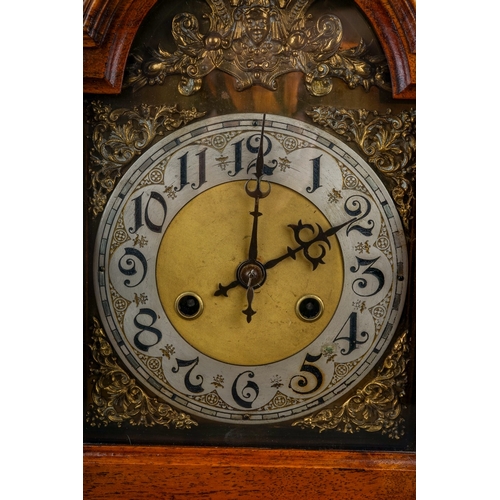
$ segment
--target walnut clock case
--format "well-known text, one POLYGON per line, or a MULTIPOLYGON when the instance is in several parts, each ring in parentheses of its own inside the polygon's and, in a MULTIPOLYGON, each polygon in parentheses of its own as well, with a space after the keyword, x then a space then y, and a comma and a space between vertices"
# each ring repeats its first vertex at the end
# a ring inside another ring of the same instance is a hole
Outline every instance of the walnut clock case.
POLYGON ((184 2, 110 2, 84 3, 85 146, 86 258, 84 436, 85 492, 92 499, 119 493, 120 498, 163 498, 167 491, 178 498, 256 498, 268 498, 280 492, 293 499, 305 487, 311 496, 368 497, 414 498, 415 492, 414 298, 415 144, 413 5, 409 2, 297 1, 192 1, 184 2), (389 21, 401 28, 386 36, 389 21), (131 481, 138 465, 144 475, 131 481), (98 470, 106 470, 106 481, 99 479, 98 470), (195 471, 204 481, 192 483, 195 471))

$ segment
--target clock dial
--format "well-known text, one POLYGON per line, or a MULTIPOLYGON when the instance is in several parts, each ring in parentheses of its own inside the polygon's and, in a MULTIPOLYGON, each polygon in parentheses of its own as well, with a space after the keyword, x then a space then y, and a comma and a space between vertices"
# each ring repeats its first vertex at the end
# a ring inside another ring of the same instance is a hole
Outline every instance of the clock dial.
POLYGON ((383 185, 367 164, 346 145, 321 130, 299 121, 274 115, 234 114, 199 121, 162 139, 130 167, 114 191, 101 220, 95 248, 95 291, 103 325, 113 346, 131 372, 156 395, 183 410, 208 419, 246 424, 266 423, 292 419, 333 403, 354 387, 372 370, 392 340, 403 308, 407 278, 405 238, 396 208, 383 185))

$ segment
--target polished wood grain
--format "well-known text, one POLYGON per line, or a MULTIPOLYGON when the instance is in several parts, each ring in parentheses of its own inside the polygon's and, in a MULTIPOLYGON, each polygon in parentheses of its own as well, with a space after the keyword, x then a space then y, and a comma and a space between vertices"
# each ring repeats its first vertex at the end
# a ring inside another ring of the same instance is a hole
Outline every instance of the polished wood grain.
POLYGON ((394 98, 416 99, 416 7, 415 0, 355 0, 356 4, 363 10, 378 37, 387 59, 391 76, 394 98))
MULTIPOLYGON (((85 0, 83 23, 84 92, 89 93, 114 94, 120 93, 127 59, 132 42, 141 23, 148 11, 153 7, 157 0, 85 0)), ((367 17, 378 36, 388 61, 393 84, 393 94, 394 98, 416 99, 416 43, 415 0, 354 0, 367 17)))
POLYGON ((184 447, 88 445, 84 447, 84 498, 93 500, 106 499, 162 500, 201 499, 270 500, 284 499, 365 500, 410 500, 415 498, 415 453, 322 451, 184 447))

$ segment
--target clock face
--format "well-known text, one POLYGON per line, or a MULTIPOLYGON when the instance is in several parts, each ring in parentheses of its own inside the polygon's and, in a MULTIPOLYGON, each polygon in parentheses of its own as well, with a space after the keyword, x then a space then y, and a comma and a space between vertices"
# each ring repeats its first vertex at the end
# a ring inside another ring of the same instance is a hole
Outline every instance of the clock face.
POLYGON ((216 421, 246 424, 265 424, 299 418, 336 401, 357 385, 372 370, 390 344, 402 312, 407 282, 406 242, 398 213, 384 186, 363 159, 342 142, 309 124, 282 116, 241 113, 201 120, 167 136, 141 156, 129 169, 111 195, 98 229, 94 262, 95 294, 104 329, 118 356, 139 381, 161 399, 191 414, 216 421))

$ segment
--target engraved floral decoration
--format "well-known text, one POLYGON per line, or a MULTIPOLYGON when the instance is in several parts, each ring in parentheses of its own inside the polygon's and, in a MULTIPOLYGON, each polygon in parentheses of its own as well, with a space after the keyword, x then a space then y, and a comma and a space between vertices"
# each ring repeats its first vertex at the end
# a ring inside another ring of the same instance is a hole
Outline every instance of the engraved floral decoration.
POLYGON ((333 88, 332 78, 340 78, 351 88, 362 86, 367 90, 374 85, 384 89, 390 89, 388 66, 383 56, 369 53, 368 46, 362 38, 356 47, 342 49, 343 29, 340 18, 329 12, 315 17, 307 12, 314 0, 206 0, 211 12, 203 16, 210 25, 201 32, 199 19, 195 15, 185 12, 177 14, 172 21, 171 31, 175 46, 173 53, 165 50, 159 45, 157 49, 150 47, 132 53, 133 62, 127 67, 125 85, 137 90, 147 85, 162 84, 167 76, 173 74, 182 75, 177 88, 182 95, 192 95, 201 88, 203 78, 216 68, 234 77, 236 90, 242 90, 256 84, 272 90, 277 88, 276 78, 287 73, 300 71, 304 74, 306 87, 312 95, 321 96, 328 94, 333 88))
POLYGON ((376 111, 370 111, 363 109, 342 109, 326 106, 316 106, 307 112, 314 122, 333 131, 347 141, 356 143, 367 158, 368 162, 378 171, 390 190, 395 203, 404 225, 408 229, 415 197, 414 189, 416 170, 416 114, 414 109, 393 115, 390 109, 386 114, 380 114, 376 111))
POLYGON ((157 425, 168 428, 172 426, 178 429, 188 429, 199 424, 191 419, 190 415, 176 411, 172 407, 149 396, 138 386, 135 379, 130 377, 117 363, 112 349, 98 320, 94 317, 93 326, 92 344, 90 346, 95 363, 91 367, 91 379, 93 386, 91 395, 92 401, 87 416, 87 421, 90 425, 99 427, 114 423, 120 426, 123 422, 131 425, 151 427, 157 425))
POLYGON ((404 433, 404 419, 401 414, 404 407, 402 400, 407 382, 406 366, 409 360, 408 358, 409 348, 407 339, 408 335, 405 331, 396 342, 391 351, 377 371, 375 378, 356 391, 354 395, 341 405, 326 409, 306 418, 293 422, 292 426, 299 426, 303 428, 317 429, 321 432, 328 430, 335 430, 345 433, 353 433, 362 430, 386 434, 393 439, 399 439, 404 433))
POLYGON ((126 167, 145 149, 152 144, 156 137, 178 128, 205 114, 198 111, 194 108, 186 110, 179 110, 177 106, 150 106, 143 104, 132 109, 121 108, 113 110, 110 105, 104 104, 100 101, 93 101, 89 106, 88 112, 92 123, 92 147, 90 151, 90 178, 92 193, 90 200, 90 211, 96 216, 103 211, 109 194, 123 174, 126 167))

